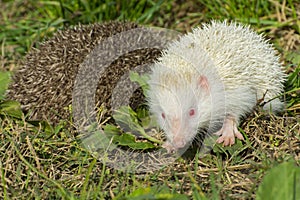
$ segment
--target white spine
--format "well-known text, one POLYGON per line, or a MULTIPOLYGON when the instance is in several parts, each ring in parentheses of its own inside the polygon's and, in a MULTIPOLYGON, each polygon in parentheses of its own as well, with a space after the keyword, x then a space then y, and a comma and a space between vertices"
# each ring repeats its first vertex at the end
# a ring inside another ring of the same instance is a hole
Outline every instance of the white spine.
MULTIPOLYGON (((283 83, 286 77, 279 62, 279 58, 274 49, 263 36, 256 33, 247 26, 235 23, 221 22, 212 21, 210 24, 206 24, 181 37, 179 41, 174 42, 164 51, 162 56, 155 64, 149 82, 150 88, 148 96, 150 108, 155 115, 159 116, 161 112, 171 113, 173 117, 185 112, 196 102, 200 114, 197 118, 198 122, 185 122, 184 119, 180 122, 185 126, 192 127, 193 123, 197 123, 201 128, 201 122, 210 121, 214 121, 223 116, 229 114, 235 117, 236 121, 246 113, 251 111, 259 99, 264 98, 265 102, 281 94, 283 90, 283 83), (210 98, 205 97, 202 91, 198 91, 195 84, 201 75, 206 76, 210 87, 210 98)), ((274 110, 278 110, 282 107, 282 103, 278 99, 273 101, 271 106, 265 106, 266 109, 270 107, 274 110)), ((192 138, 195 134, 188 137, 192 138)))

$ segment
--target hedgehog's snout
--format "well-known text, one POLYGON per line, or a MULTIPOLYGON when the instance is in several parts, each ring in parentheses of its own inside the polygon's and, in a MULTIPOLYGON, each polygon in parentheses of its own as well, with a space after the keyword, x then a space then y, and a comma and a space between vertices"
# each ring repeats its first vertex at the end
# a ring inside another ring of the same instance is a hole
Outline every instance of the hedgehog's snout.
POLYGON ((178 118, 172 118, 171 123, 171 142, 174 148, 179 149, 179 148, 183 148, 186 144, 186 137, 184 136, 186 131, 182 125, 182 123, 180 119, 178 118))
POLYGON ((176 149, 183 148, 186 144, 186 142, 184 138, 182 137, 174 137, 173 141, 173 145, 176 149))

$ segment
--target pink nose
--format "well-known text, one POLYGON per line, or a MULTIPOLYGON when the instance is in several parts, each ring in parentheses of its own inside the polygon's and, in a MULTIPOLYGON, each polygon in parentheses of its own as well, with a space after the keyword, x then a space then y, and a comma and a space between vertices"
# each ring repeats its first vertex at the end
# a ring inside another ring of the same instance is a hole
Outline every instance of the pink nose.
POLYGON ((173 145, 176 149, 181 148, 183 148, 186 144, 185 140, 183 139, 185 138, 181 138, 175 137, 173 141, 173 145))

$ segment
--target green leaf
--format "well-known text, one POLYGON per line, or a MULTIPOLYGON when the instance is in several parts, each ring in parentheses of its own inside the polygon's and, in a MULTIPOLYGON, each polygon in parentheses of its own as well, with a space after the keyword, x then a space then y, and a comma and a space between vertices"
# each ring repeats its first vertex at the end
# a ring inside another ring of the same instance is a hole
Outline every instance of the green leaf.
POLYGON ((294 162, 285 162, 271 169, 265 176, 262 182, 259 187, 256 196, 257 194, 256 200, 264 200, 268 199, 277 200, 293 200, 300 199, 300 167, 297 167, 294 162))
POLYGON ((115 137, 114 140, 116 142, 120 145, 127 145, 135 142, 135 137, 133 135, 126 133, 123 134, 118 137, 115 137))
POLYGON ((152 137, 147 134, 142 126, 141 126, 137 117, 137 113, 134 111, 128 106, 121 106, 113 115, 113 117, 114 119, 121 128, 126 132, 130 132, 134 134, 142 136, 146 139, 150 141, 155 143, 160 144, 163 142, 152 137))
POLYGON ((127 197, 131 197, 131 198, 135 197, 134 199, 136 200, 144 198, 143 199, 146 197, 149 199, 154 199, 153 191, 152 191, 151 187, 147 187, 145 188, 139 188, 133 192, 132 193, 132 194, 127 197))
POLYGON ((8 100, 0 102, 0 114, 2 114, 13 117, 19 119, 21 119, 23 114, 21 108, 20 103, 16 101, 11 100, 8 100))
POLYGON ((125 198, 125 199, 136 200, 159 200, 187 200, 189 199, 187 195, 174 193, 171 193, 168 187, 164 186, 163 187, 153 186, 154 187, 139 188, 131 193, 130 195, 125 198))
POLYGON ((105 135, 108 135, 106 136, 111 137, 115 135, 117 135, 121 133, 121 131, 117 126, 109 124, 105 124, 107 125, 103 126, 103 131, 104 129, 105 135))
POLYGON ((81 139, 83 145, 88 149, 93 152, 99 152, 103 153, 103 151, 110 150, 110 151, 116 148, 116 147, 111 141, 113 136, 112 135, 108 135, 99 127, 97 123, 94 123, 89 126, 88 130, 83 133, 85 133, 83 137, 81 139))
POLYGON ((123 106, 119 108, 113 115, 114 120, 120 125, 123 130, 127 131, 131 131, 137 133, 139 133, 140 132, 142 127, 139 124, 136 113, 128 106, 123 106))
POLYGON ((146 108, 141 107, 136 110, 137 116, 137 117, 139 120, 142 127, 144 127, 144 129, 150 129, 154 127, 158 128, 157 120, 154 120, 153 115, 152 117, 149 113, 149 110, 146 108))
POLYGON ((9 84, 11 80, 10 76, 10 72, 2 71, 0 71, 0 100, 4 99, 4 96, 9 84))
POLYGON ((144 150, 156 148, 156 146, 149 142, 136 142, 134 143, 128 144, 128 145, 131 149, 138 150, 144 150))
POLYGON ((286 57, 287 60, 290 61, 296 65, 299 65, 300 63, 300 52, 290 52, 286 57))
POLYGON ((143 91, 143 93, 146 97, 147 93, 146 91, 149 89, 149 85, 147 83, 148 79, 149 81, 149 76, 145 74, 144 75, 140 75, 136 72, 130 72, 129 77, 130 75, 130 80, 133 82, 137 82, 139 84, 143 91))
POLYGON ((154 148, 156 148, 156 146, 151 143, 147 142, 136 142, 135 137, 131 134, 125 133, 119 136, 115 136, 113 140, 117 145, 123 146, 127 146, 135 150, 144 150, 154 148))

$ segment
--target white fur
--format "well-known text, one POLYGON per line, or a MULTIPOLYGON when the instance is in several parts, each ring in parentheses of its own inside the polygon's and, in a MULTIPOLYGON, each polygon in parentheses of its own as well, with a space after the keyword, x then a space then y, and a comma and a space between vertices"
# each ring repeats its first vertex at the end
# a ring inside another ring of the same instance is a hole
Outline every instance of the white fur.
MULTIPOLYGON (((164 51, 162 56, 154 65, 152 72, 150 76, 148 98, 150 109, 158 119, 160 126, 165 132, 169 143, 176 146, 176 137, 183 140, 184 144, 190 142, 196 134, 199 127, 211 125, 214 128, 216 121, 220 121, 227 115, 233 116, 238 123, 240 117, 251 111, 258 100, 264 96, 266 101, 280 94, 283 90, 283 84, 285 77, 277 55, 274 49, 264 38, 253 31, 249 27, 235 23, 219 22, 213 21, 209 24, 206 24, 181 37, 179 41, 172 42, 166 51, 164 51), (207 76, 209 87, 209 93, 199 86, 198 81, 201 75, 207 76), (195 108, 197 112, 195 116, 191 117, 187 115, 191 108, 195 108), (176 131, 172 126, 174 119, 178 119, 180 124, 179 129, 176 125, 176 131), (161 113, 165 113, 166 119, 161 118, 161 113)), ((277 99, 271 106, 273 110, 278 110, 283 104, 277 99)))

